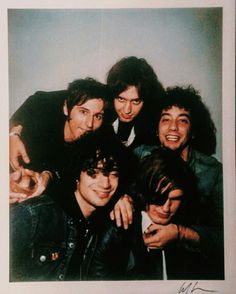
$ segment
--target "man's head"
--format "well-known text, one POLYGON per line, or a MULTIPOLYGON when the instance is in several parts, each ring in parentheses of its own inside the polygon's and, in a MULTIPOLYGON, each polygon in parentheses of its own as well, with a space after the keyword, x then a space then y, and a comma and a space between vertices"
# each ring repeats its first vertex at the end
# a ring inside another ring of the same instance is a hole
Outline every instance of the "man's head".
POLYGON ((198 150, 207 154, 212 154, 215 150, 216 141, 215 132, 215 127, 208 110, 202 101, 200 95, 190 86, 186 88, 181 87, 167 88, 166 95, 160 105, 160 112, 158 118, 158 129, 157 131, 161 145, 172 150, 180 151, 185 159, 188 152, 189 145, 198 150))
MULTIPOLYGON (((156 152, 151 155, 146 157, 141 161, 140 170, 137 187, 142 203, 153 222, 159 224, 165 225, 172 221, 181 215, 184 207, 186 207, 188 202, 194 194, 194 182, 192 175, 185 162, 175 153, 166 149, 159 148, 156 152)), ((191 207, 189 204, 189 211, 191 211, 191 207)))
POLYGON ((68 96, 65 102, 64 107, 64 113, 67 117, 67 120, 65 124, 64 135, 65 141, 74 141, 80 138, 84 133, 98 129, 103 123, 106 117, 106 111, 108 107, 108 94, 107 87, 99 82, 91 78, 77 80, 69 84, 68 91, 68 96))
POLYGON ((87 212, 92 213, 97 207, 103 207, 109 203, 112 198, 117 199, 121 194, 125 186, 126 178, 127 160, 128 156, 127 151, 123 145, 118 140, 114 134, 110 135, 102 129, 86 135, 80 140, 79 144, 72 146, 71 150, 69 171, 71 179, 73 179, 75 187, 77 200, 84 214, 88 216, 87 212))
POLYGON ((132 56, 123 58, 114 65, 113 66, 108 73, 107 78, 107 83, 111 90, 114 101, 114 108, 120 121, 126 122, 130 122, 141 115, 145 114, 151 118, 153 111, 157 106, 158 99, 163 93, 163 88, 151 66, 147 63, 145 59, 132 56))

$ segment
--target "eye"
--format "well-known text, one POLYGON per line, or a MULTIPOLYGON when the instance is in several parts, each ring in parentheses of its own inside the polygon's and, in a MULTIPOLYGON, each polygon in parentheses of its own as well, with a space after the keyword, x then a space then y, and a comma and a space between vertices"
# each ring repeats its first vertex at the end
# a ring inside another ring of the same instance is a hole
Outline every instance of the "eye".
POLYGON ((117 97, 116 100, 118 100, 120 102, 125 102, 125 99, 121 97, 117 97))
POLYGON ((88 111, 83 109, 79 109, 79 113, 83 115, 85 115, 89 112, 88 111))
POLYGON ((135 105, 139 105, 142 101, 141 99, 136 99, 131 102, 135 105))
POLYGON ((179 120, 180 123, 185 124, 189 124, 189 120, 187 118, 183 118, 179 120))
POLYGON ((100 114, 96 114, 95 117, 97 120, 102 120, 103 118, 103 114, 99 113, 100 114))
POLYGON ((166 117, 162 117, 161 122, 166 122, 170 121, 170 118, 166 117))

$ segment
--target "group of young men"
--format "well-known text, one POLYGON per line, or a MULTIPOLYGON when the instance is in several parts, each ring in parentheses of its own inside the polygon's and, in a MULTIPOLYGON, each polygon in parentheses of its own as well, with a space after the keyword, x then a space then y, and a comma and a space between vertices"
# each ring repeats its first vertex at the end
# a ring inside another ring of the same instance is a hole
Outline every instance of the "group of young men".
POLYGON ((70 83, 66 90, 53 92, 38 92, 27 99, 10 119, 10 196, 11 210, 10 214, 11 252, 10 277, 11 281, 45 280, 92 280, 143 279, 224 279, 223 208, 222 165, 211 155, 215 152, 216 142, 215 127, 210 115, 199 94, 192 86, 182 87, 164 88, 152 68, 145 59, 132 56, 119 60, 108 72, 106 85, 91 78, 80 79, 70 83))

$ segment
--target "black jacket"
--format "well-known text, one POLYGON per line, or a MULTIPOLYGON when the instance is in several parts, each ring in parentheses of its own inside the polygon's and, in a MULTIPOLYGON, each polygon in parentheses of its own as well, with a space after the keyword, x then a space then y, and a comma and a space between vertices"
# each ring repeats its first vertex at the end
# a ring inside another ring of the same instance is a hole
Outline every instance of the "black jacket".
POLYGON ((66 205, 62 208, 58 201, 57 203, 49 196, 43 195, 12 206, 10 213, 10 233, 11 237, 10 242, 11 246, 10 259, 10 281, 39 281, 62 280, 109 280, 122 279, 126 266, 128 255, 128 249, 123 245, 128 236, 124 230, 118 228, 108 219, 108 215, 100 212, 88 221, 84 219, 79 207, 69 214, 67 211, 68 206, 66 205))

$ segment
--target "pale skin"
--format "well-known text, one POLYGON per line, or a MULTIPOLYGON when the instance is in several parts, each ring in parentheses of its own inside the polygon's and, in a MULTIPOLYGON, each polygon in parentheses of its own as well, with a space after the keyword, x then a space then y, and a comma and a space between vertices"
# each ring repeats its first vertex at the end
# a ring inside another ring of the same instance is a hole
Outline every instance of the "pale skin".
MULTIPOLYGON (((180 108, 176 106, 172 106, 171 108, 163 110, 161 116, 158 126, 158 133, 161 144, 165 147, 172 150, 181 150, 181 156, 183 160, 187 161, 189 149, 189 145, 188 144, 191 131, 191 126, 190 115, 189 111, 185 110, 184 108, 180 108)), ((149 227, 147 231, 148 237, 144 237, 144 241, 147 246, 154 249, 163 248, 167 244, 177 239, 178 235, 178 230, 177 225, 170 223, 164 225, 162 224, 154 224, 149 227)), ((189 241, 193 241, 196 245, 199 242, 200 238, 198 234, 193 230, 187 227, 179 226, 180 230, 180 239, 184 239, 189 241)))
POLYGON ((152 220, 154 224, 148 227, 143 236, 144 241, 146 246, 152 249, 157 247, 160 248, 164 247, 171 241, 177 239, 178 235, 178 230, 176 225, 170 223, 172 218, 175 214, 180 206, 183 193, 182 189, 175 189, 170 192, 166 201, 163 205, 159 205, 153 204, 148 205, 146 210, 149 216, 152 220), (155 235, 151 235, 155 232, 155 235))
POLYGON ((80 207, 85 218, 89 218, 95 210, 99 207, 104 207, 110 200, 114 194, 118 186, 119 176, 118 171, 112 171, 105 175, 103 174, 99 167, 95 171, 95 175, 91 177, 85 172, 81 172, 80 177, 77 183, 77 188, 75 192, 76 199, 80 207))
MULTIPOLYGON (((15 171, 10 176, 11 181, 10 188, 10 203, 14 203, 23 201, 31 197, 37 196, 43 193, 49 183, 50 175, 47 170, 42 173, 37 173, 31 170, 26 170, 19 165, 19 156, 26 162, 24 163, 29 163, 30 159, 26 151, 24 144, 19 136, 15 135, 10 136, 10 162, 12 167, 15 171), (34 188, 29 189, 29 183, 34 183, 34 188), (32 179, 27 179, 27 176, 32 179), (14 191, 12 190, 14 185, 14 191)), ((77 140, 80 136, 86 132, 95 130, 101 126, 103 120, 104 110, 104 102, 100 97, 95 99, 91 99, 80 105, 75 105, 70 112, 70 119, 66 121, 64 129, 64 137, 65 141, 70 142, 77 140)), ((116 204, 113 211, 111 213, 111 219, 116 219, 117 226, 121 226, 123 223, 123 227, 127 229, 129 224, 132 223, 132 200, 128 195, 124 195, 116 204)), ((15 131, 20 134, 22 130, 22 126, 19 125, 10 130, 15 131)), ((64 114, 68 116, 68 110, 65 102, 63 109, 64 114)))
POLYGON ((120 93, 114 100, 114 107, 120 121, 125 122, 131 122, 140 112, 143 106, 143 102, 140 98, 136 87, 134 86, 129 86, 126 90, 120 93))

